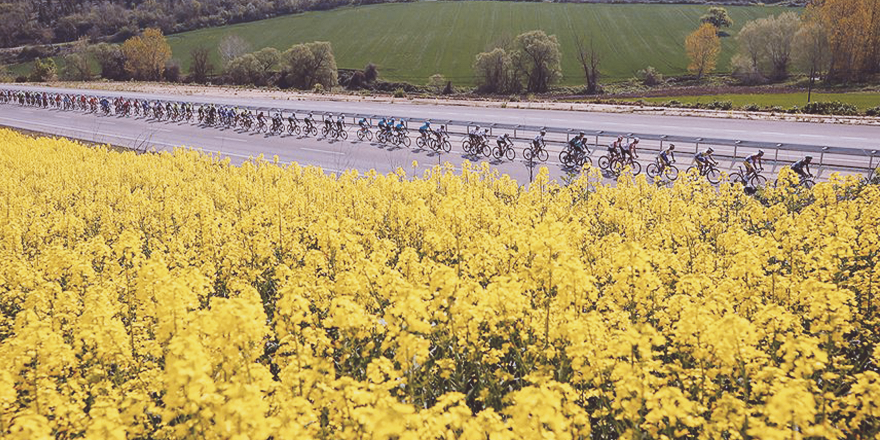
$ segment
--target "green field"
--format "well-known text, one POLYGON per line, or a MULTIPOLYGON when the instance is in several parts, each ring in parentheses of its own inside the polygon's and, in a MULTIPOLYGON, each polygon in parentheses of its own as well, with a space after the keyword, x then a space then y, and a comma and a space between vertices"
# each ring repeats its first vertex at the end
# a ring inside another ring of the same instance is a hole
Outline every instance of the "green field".
MULTIPOLYGON (((239 34, 257 48, 272 46, 283 50, 296 43, 314 41, 331 41, 339 68, 361 68, 371 61, 379 66, 381 77, 387 80, 425 83, 432 74, 441 73, 458 85, 473 84, 472 65, 475 55, 505 36, 513 37, 525 31, 540 29, 559 37, 563 52, 564 84, 576 85, 584 82, 575 51, 575 35, 593 36, 604 57, 601 69, 607 80, 631 78, 639 70, 650 65, 668 75, 685 73, 687 62, 683 47, 684 37, 699 25, 699 17, 707 10, 707 6, 634 4, 630 5, 485 2, 421 2, 417 3, 365 6, 280 17, 261 21, 201 30, 168 36, 173 52, 187 69, 189 51, 200 44, 214 48, 225 34, 239 34)), ((727 8, 736 24, 729 31, 733 36, 746 21, 789 10, 785 8, 752 6, 727 8)), ((720 68, 725 70, 735 47, 732 37, 724 38, 720 68)))
MULTIPOLYGON (((686 73, 687 61, 683 46, 684 37, 695 28, 708 7, 692 5, 515 3, 509 2, 419 2, 356 7, 286 16, 255 22, 206 29, 168 36, 174 54, 187 72, 190 50, 202 44, 215 49, 222 36, 236 34, 246 39, 256 49, 271 46, 283 50, 296 43, 315 41, 331 41, 339 68, 358 69, 370 62, 379 65, 382 79, 424 84, 432 74, 441 73, 458 85, 473 85, 472 65, 475 55, 505 37, 512 38, 525 31, 540 29, 559 37, 563 52, 563 85, 583 84, 582 72, 577 61, 575 41, 577 36, 592 36, 604 59, 600 68, 605 81, 629 79, 639 70, 651 65, 667 76, 686 73)), ((734 36, 744 22, 791 9, 776 7, 727 7, 735 23, 728 32, 733 36, 722 38, 723 49, 718 69, 725 71, 735 48, 734 36)), ((29 65, 10 66, 13 73, 22 74, 30 71, 29 65)), ((214 63, 219 63, 219 55, 214 51, 214 63)))
MULTIPOLYGON (((736 107, 742 107, 749 104, 754 104, 762 107, 779 106, 785 108, 796 106, 804 106, 807 102, 807 92, 799 93, 753 94, 728 94, 693 96, 676 96, 626 99, 623 101, 637 101, 641 100, 651 103, 663 103, 671 100, 675 100, 684 104, 709 103, 715 101, 729 101, 736 107)), ((851 104, 863 110, 880 105, 880 92, 854 92, 850 93, 812 93, 812 101, 838 101, 851 104)))

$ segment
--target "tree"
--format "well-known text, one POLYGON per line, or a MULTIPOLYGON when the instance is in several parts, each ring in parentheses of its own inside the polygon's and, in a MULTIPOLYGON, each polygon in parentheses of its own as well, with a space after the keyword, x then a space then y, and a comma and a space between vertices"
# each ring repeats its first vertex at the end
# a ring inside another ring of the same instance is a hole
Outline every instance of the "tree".
POLYGON ((338 72, 331 44, 327 42, 313 42, 293 46, 283 54, 284 65, 282 71, 284 85, 304 90, 314 89, 316 84, 321 84, 323 89, 329 89, 338 84, 338 72))
POLYGON ((796 66, 800 71, 809 75, 808 104, 811 100, 811 93, 817 76, 824 75, 830 67, 831 60, 830 45, 827 31, 822 23, 817 20, 804 20, 794 37, 793 44, 793 58, 796 66))
POLYGON ((214 67, 209 58, 210 50, 204 46, 200 46, 191 50, 190 55, 191 59, 190 72, 190 78, 194 81, 200 83, 206 82, 208 77, 213 73, 214 67))
POLYGON ((476 56, 473 68, 476 76, 476 80, 478 87, 478 91, 485 93, 514 93, 519 91, 520 85, 510 55, 503 49, 497 48, 489 52, 480 53, 476 56))
POLYGON ((737 35, 736 39, 738 44, 740 54, 750 62, 750 71, 757 72, 760 76, 760 71, 759 64, 765 56, 767 45, 765 33, 758 19, 745 23, 737 35))
POLYGON ((377 80, 378 76, 378 70, 376 65, 372 63, 368 63, 365 67, 363 71, 364 75, 366 81, 371 83, 377 80))
POLYGON ((528 92, 543 93, 548 91, 549 85, 561 78, 561 54, 558 41, 556 36, 547 36, 544 31, 537 30, 520 34, 515 40, 514 45, 515 49, 512 58, 515 68, 526 81, 528 92))
POLYGON ((253 55, 257 62, 258 71, 254 83, 258 85, 267 85, 269 81, 272 72, 276 70, 279 66, 281 61, 281 54, 276 48, 268 47, 253 53, 253 55))
POLYGON ((767 44, 767 56, 773 68, 772 77, 777 80, 785 79, 788 75, 788 68, 791 60, 792 44, 793 39, 800 25, 800 19, 796 12, 786 12, 776 16, 767 17, 763 19, 766 27, 767 36, 766 40, 767 44))
POLYGON ((162 80, 166 65, 171 57, 171 49, 160 29, 151 28, 144 31, 142 35, 130 38, 123 43, 122 50, 125 56, 125 69, 133 78, 141 80, 162 80))
POLYGON ((88 56, 87 52, 88 48, 88 44, 87 39, 79 39, 73 46, 72 52, 65 56, 64 78, 78 81, 85 81, 90 80, 92 76, 91 61, 88 56))
POLYGON ((690 62, 688 69, 691 73, 696 74, 698 79, 702 79, 704 74, 712 72, 715 68, 720 50, 720 40, 717 34, 716 29, 712 24, 704 23, 694 32, 688 35, 685 41, 685 46, 690 62))
POLYGON ((827 31, 832 55, 831 66, 826 78, 833 80, 849 81, 862 79, 865 75, 877 72, 880 68, 880 0, 825 0, 808 8, 807 13, 821 21, 827 31))
POLYGON ((587 94, 596 94, 599 90, 599 85, 600 73, 598 69, 601 61, 601 55, 595 47, 593 38, 591 37, 588 44, 580 38, 576 38, 578 59, 584 72, 587 89, 587 94))
POLYGON ((230 61, 226 67, 226 74, 232 83, 241 85, 248 84, 254 84, 261 70, 259 62, 253 54, 245 54, 230 61))
POLYGON ((714 6, 709 8, 708 12, 701 17, 701 23, 708 23, 715 27, 717 33, 717 30, 723 27, 730 27, 733 23, 733 21, 725 8, 718 6, 714 6))
POLYGON ((115 44, 102 43, 89 47, 89 52, 94 60, 96 60, 101 70, 100 77, 111 80, 123 80, 127 79, 127 74, 125 70, 125 57, 120 46, 115 44))
POLYGON ((218 45, 218 50, 222 62, 225 67, 233 60, 252 51, 249 43, 241 37, 235 34, 231 34, 223 37, 218 45))
POLYGON ((41 82, 52 81, 57 78, 57 71, 56 64, 53 59, 49 58, 44 61, 39 58, 35 59, 31 73, 28 79, 32 82, 41 82))

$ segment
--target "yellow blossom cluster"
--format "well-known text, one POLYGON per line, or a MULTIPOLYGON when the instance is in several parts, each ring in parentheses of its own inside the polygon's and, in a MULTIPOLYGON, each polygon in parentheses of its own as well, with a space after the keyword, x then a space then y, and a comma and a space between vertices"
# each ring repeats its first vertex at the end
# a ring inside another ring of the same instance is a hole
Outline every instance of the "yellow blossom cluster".
POLYGON ((28 137, 3 129, 0 144, 0 438, 12 440, 75 439, 635 439, 730 439, 875 438, 880 432, 880 336, 880 191, 877 186, 839 177, 802 191, 788 173, 777 186, 750 197, 737 186, 712 187, 692 175, 668 188, 623 175, 614 186, 603 185, 594 171, 554 184, 543 171, 526 187, 485 168, 438 167, 417 177, 405 172, 327 175, 320 170, 258 159, 240 165, 189 150, 143 155, 86 147, 70 141, 28 137))

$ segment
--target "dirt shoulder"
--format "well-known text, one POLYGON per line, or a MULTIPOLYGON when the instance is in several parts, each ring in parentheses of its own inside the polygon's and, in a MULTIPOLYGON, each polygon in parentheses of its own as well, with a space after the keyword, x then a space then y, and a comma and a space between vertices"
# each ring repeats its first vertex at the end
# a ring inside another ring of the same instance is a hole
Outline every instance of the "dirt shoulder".
POLYGON ((754 120, 785 121, 836 124, 863 125, 880 125, 880 117, 811 115, 799 114, 672 108, 652 106, 602 104, 584 103, 568 103, 549 101, 532 101, 522 102, 474 99, 473 97, 457 97, 443 98, 421 97, 396 98, 385 95, 371 95, 367 96, 356 94, 310 93, 273 89, 263 89, 227 86, 218 86, 140 82, 54 82, 50 83, 23 83, 18 85, 46 86, 111 91, 118 91, 186 96, 255 98, 294 101, 322 101, 388 103, 402 103, 418 105, 438 105, 472 107, 594 112, 648 115, 677 116, 754 120))

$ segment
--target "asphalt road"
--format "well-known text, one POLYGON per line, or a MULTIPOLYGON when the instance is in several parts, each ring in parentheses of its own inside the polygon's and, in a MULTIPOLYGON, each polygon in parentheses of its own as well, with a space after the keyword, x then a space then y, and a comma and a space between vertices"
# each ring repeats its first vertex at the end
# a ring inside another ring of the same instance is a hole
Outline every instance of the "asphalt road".
MULTIPOLYGON (((412 173, 412 162, 417 161, 422 169, 447 161, 459 168, 464 160, 479 161, 485 160, 465 155, 461 149, 462 134, 452 134, 453 152, 440 155, 429 150, 396 147, 356 141, 353 128, 349 130, 349 140, 341 142, 300 136, 278 136, 201 126, 197 123, 162 122, 136 117, 101 116, 74 111, 63 111, 6 104, 0 106, 0 124, 59 135, 135 148, 151 147, 163 150, 183 146, 228 156, 236 163, 261 154, 268 158, 277 155, 280 161, 321 166, 327 171, 338 172, 352 168, 365 171, 389 172, 401 167, 412 173)), ((436 121, 447 119, 563 127, 700 137, 711 137, 770 142, 796 143, 874 149, 880 147, 880 127, 789 122, 536 110, 321 101, 288 101, 284 100, 201 97, 186 97, 193 102, 212 102, 217 104, 259 106, 278 108, 305 108, 336 113, 365 113, 429 119, 436 121)), ((521 182, 528 182, 530 171, 522 156, 526 141, 517 141, 515 161, 488 161, 493 167, 521 182)), ((559 145, 551 147, 550 159, 545 164, 556 179, 565 174, 558 162, 559 145)), ((678 164, 682 170, 691 164, 696 145, 679 145, 678 164)), ((119 92, 112 95, 139 99, 180 100, 182 96, 119 92)), ((731 160, 734 151, 717 146, 718 155, 729 158, 721 162, 721 170, 736 171, 738 163, 731 160)), ((767 168, 770 175, 779 167, 799 158, 794 154, 782 152, 767 168)), ((656 155, 659 145, 643 142, 642 166, 647 165, 656 155)), ((864 158, 841 157, 825 160, 830 163, 865 167, 864 158)), ((44 88, 47 92, 82 93, 82 90, 44 88)), ((834 165, 820 168, 823 178, 837 169, 834 165)), ((601 148, 591 154, 594 161, 605 151, 601 148)), ((739 150, 735 156, 740 157, 750 152, 739 150)), ((0 84, 0 88, 19 88, 0 84)), ((600 138, 600 145, 608 141, 600 138)))

